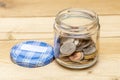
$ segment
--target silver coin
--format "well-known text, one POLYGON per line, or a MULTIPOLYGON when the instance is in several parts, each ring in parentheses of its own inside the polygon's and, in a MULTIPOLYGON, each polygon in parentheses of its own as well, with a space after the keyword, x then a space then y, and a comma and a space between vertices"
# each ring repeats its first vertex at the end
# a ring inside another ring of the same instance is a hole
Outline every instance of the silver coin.
POLYGON ((63 37, 60 39, 60 43, 62 44, 72 42, 75 40, 73 38, 63 37))
POLYGON ((80 46, 83 48, 84 48, 90 45, 90 43, 91 45, 93 41, 91 40, 82 40, 82 42, 80 46))
POLYGON ((80 38, 78 45, 76 47, 76 51, 78 52, 83 50, 83 47, 79 46, 82 44, 82 40, 80 38))
POLYGON ((93 44, 88 47, 83 49, 84 54, 92 54, 96 52, 97 50, 94 44, 93 44))
POLYGON ((75 53, 76 48, 75 44, 70 42, 71 43, 64 43, 60 48, 61 55, 62 54, 66 56, 68 56, 71 55, 74 51, 75 53))
POLYGON ((83 39, 85 40, 80 39, 79 41, 79 45, 77 46, 76 51, 81 51, 85 48, 91 45, 91 44, 95 44, 94 43, 91 39, 83 39))
POLYGON ((79 46, 76 48, 77 53, 78 51, 82 51, 83 49, 83 47, 79 46))
POLYGON ((59 58, 62 58, 67 56, 67 55, 60 53, 59 56, 59 58))

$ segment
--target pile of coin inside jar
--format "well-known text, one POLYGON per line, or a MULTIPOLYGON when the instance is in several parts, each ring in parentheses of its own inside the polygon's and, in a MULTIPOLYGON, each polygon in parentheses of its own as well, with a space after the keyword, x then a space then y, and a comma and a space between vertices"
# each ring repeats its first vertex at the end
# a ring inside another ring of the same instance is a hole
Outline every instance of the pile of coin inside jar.
POLYGON ((86 64, 94 60, 96 56, 96 50, 97 52, 96 46, 94 42, 91 37, 85 39, 83 38, 75 38, 63 37, 58 38, 60 39, 60 50, 59 59, 65 62, 72 63, 82 64, 86 64))

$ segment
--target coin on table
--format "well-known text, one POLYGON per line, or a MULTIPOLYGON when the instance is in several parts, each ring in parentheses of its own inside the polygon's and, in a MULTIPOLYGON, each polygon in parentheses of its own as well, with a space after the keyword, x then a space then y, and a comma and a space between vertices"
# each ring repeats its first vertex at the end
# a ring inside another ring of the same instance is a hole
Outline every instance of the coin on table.
POLYGON ((80 60, 82 60, 84 56, 83 53, 84 52, 76 52, 74 53, 70 56, 69 57, 70 60, 74 62, 80 62, 80 60))
POLYGON ((70 43, 64 43, 60 48, 60 50, 61 54, 62 54, 66 56, 68 56, 75 52, 76 48, 76 45, 74 43, 68 42, 70 43))

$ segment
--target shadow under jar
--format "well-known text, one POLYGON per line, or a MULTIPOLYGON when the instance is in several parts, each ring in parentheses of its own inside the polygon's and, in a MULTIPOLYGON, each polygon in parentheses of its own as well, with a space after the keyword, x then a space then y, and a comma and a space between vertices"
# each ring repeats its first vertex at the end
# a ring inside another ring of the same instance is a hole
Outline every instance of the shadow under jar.
POLYGON ((54 27, 55 34, 54 41, 54 54, 57 62, 61 65, 68 68, 77 69, 81 69, 90 67, 96 63, 98 59, 98 54, 99 44, 98 46, 99 40, 99 32, 100 28, 99 21, 97 14, 95 12, 88 10, 83 10, 71 8, 72 9, 66 9, 59 12, 56 17, 54 27))

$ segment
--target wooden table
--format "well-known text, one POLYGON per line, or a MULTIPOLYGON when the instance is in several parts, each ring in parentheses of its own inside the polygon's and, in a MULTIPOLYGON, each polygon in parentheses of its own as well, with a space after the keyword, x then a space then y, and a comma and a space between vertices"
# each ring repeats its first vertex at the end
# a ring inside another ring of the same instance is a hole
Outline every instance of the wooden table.
POLYGON ((110 0, 89 0, 85 1, 81 0, 48 0, 0 0, 0 52, 0 80, 120 80, 120 0, 116 0, 112 1, 110 0), (54 61, 50 64, 46 66, 37 68, 26 68, 18 66, 17 65, 12 63, 10 59, 10 53, 9 53, 12 46, 13 46, 17 43, 27 40, 37 40, 44 41, 52 45, 53 45, 53 36, 54 38, 53 30, 53 26, 55 14, 60 10, 65 9, 63 8, 68 8, 70 7, 75 7, 91 9, 97 12, 99 15, 101 27, 100 38, 100 46, 99 59, 98 63, 94 66, 88 69, 82 70, 73 70, 64 68, 59 65, 54 61))
POLYGON ((55 61, 48 65, 44 67, 30 69, 28 68, 24 68, 12 63, 9 56, 10 48, 17 43, 28 39, 32 39, 36 40, 45 41, 52 45, 53 45, 53 29, 54 17, 32 18, 4 18, 0 19, 0 26, 4 26, 0 31, 1 32, 0 35, 1 35, 0 40, 1 38, 0 45, 0 80, 17 80, 15 79, 24 80, 44 80, 42 79, 49 80, 62 80, 60 79, 69 80, 93 80, 119 80, 120 78, 120 16, 100 16, 101 31, 100 40, 100 44, 99 61, 94 67, 84 70, 73 70, 64 68, 58 65, 55 61), (7 26, 7 30, 6 28, 7 26))
POLYGON ((50 16, 55 16, 56 13, 61 10, 67 8, 72 8, 70 7, 76 8, 87 9, 91 9, 97 12, 98 14, 103 15, 117 15, 115 14, 119 15, 120 13, 120 0, 0 0, 0 16, 3 17, 32 17, 30 16, 34 17, 43 16, 41 17, 45 16, 43 17, 50 16))

